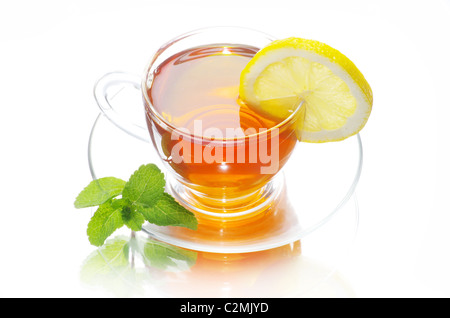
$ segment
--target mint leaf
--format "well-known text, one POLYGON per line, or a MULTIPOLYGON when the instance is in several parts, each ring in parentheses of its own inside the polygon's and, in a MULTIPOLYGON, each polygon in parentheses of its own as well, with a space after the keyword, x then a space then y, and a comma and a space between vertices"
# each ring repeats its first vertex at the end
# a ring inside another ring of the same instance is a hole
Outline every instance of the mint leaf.
POLYGON ((122 192, 122 197, 128 199, 133 204, 138 204, 146 207, 150 207, 156 204, 164 191, 165 182, 164 175, 156 165, 152 164, 146 164, 148 165, 143 165, 132 175, 127 183, 126 183, 122 192))
POLYGON ((74 204, 76 208, 83 208, 88 207, 97 206, 104 203, 110 199, 120 195, 126 183, 126 182, 120 179, 112 177, 106 177, 98 179, 92 181, 77 197, 74 204))
POLYGON ((175 201, 173 197, 166 193, 163 194, 157 203, 153 206, 149 208, 141 207, 140 211, 148 222, 161 226, 165 226, 169 225, 174 226, 180 226, 195 230, 196 230, 198 225, 197 220, 193 213, 188 210, 175 201))
POLYGON ((123 226, 124 224, 122 217, 122 210, 123 208, 121 204, 118 204, 114 202, 107 202, 99 206, 99 207, 91 219, 88 225, 87 232, 88 237, 91 244, 95 246, 101 246, 108 237, 117 229, 123 226))
POLYGON ((133 231, 140 231, 145 220, 144 216, 139 212, 134 209, 134 207, 128 206, 127 206, 123 208, 122 213, 122 218, 126 226, 133 231))
POLYGON ((111 202, 113 209, 120 209, 123 222, 127 227, 134 231, 140 231, 145 220, 142 214, 137 211, 134 206, 130 203, 128 199, 121 198, 123 199, 116 199, 111 202))
POLYGON ((88 224, 87 233, 91 245, 99 246, 103 245, 106 239, 116 230, 125 225, 133 231, 140 231, 145 221, 161 226, 180 226, 195 230, 198 224, 194 214, 176 202, 172 196, 164 192, 165 182, 164 175, 155 164, 147 164, 139 167, 130 178, 128 182, 112 177, 103 178, 92 181, 77 197, 74 204, 76 208, 99 206, 88 224), (114 198, 121 194, 121 198, 114 198))

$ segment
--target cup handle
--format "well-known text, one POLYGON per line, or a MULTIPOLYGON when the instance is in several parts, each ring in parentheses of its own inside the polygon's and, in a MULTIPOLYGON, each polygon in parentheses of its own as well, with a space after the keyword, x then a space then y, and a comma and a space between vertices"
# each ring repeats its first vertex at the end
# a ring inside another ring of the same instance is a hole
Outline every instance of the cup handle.
POLYGON ((141 80, 139 76, 127 73, 117 72, 112 72, 105 75, 98 80, 94 87, 94 97, 103 114, 115 125, 127 133, 145 142, 149 142, 150 138, 148 130, 140 125, 134 123, 127 120, 116 111, 110 103, 108 98, 110 95, 112 87, 122 84, 131 86, 140 92, 141 86, 141 80))

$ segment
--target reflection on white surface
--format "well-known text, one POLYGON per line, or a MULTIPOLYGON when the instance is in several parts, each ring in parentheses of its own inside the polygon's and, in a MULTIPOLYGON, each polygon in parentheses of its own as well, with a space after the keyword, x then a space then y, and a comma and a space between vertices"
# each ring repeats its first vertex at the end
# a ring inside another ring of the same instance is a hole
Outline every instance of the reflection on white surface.
POLYGON ((91 253, 83 263, 81 271, 81 281, 89 288, 99 289, 113 296, 130 297, 253 297, 354 297, 352 287, 336 271, 339 262, 346 254, 352 242, 356 230, 358 214, 357 206, 349 204, 336 217, 305 239, 280 247, 259 252, 223 254, 187 250, 152 239, 142 232, 116 236, 107 241, 105 245, 91 253))
POLYGON ((300 241, 272 250, 243 254, 218 254, 189 251, 151 240, 130 241, 123 237, 118 237, 109 241, 103 248, 90 255, 83 265, 81 276, 82 281, 88 285, 100 287, 115 296, 123 297, 134 296, 177 297, 317 297, 352 297, 353 293, 352 288, 331 269, 308 257, 301 254, 301 245, 300 241), (142 250, 148 249, 146 253, 129 250, 130 245, 139 244, 142 250))

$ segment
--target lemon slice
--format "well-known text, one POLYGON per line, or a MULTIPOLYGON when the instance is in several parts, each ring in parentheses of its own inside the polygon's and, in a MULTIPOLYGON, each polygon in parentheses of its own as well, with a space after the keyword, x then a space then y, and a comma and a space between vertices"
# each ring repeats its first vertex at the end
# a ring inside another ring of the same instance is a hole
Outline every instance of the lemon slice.
POLYGON ((373 101, 372 90, 362 74, 348 58, 335 49, 323 43, 317 41, 298 38, 288 38, 273 42, 258 52, 245 67, 241 74, 239 92, 240 98, 251 108, 256 112, 268 117, 279 120, 285 119, 295 111, 302 100, 304 109, 304 118, 298 125, 298 137, 303 141, 316 143, 342 140, 358 133, 365 125, 371 112, 373 101))

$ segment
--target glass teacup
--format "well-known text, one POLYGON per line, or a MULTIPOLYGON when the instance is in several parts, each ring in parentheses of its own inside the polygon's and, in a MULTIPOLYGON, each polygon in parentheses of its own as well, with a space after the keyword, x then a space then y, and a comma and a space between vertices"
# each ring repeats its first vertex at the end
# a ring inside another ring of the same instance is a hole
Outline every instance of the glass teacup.
POLYGON ((250 29, 228 27, 217 27, 198 30, 180 36, 163 45, 155 54, 146 68, 143 78, 121 73, 111 73, 104 76, 95 86, 95 95, 100 108, 111 121, 130 134, 145 141, 149 136, 164 165, 167 181, 167 190, 183 205, 204 219, 241 220, 259 213, 271 205, 280 193, 283 183, 279 174, 298 142, 299 137, 295 128, 303 113, 301 104, 288 118, 280 121, 263 117, 255 112, 239 98, 238 90, 240 71, 258 50, 275 39, 270 36, 250 29), (141 90, 148 130, 129 122, 113 110, 108 101, 106 92, 110 86, 119 83, 127 83, 141 90))

